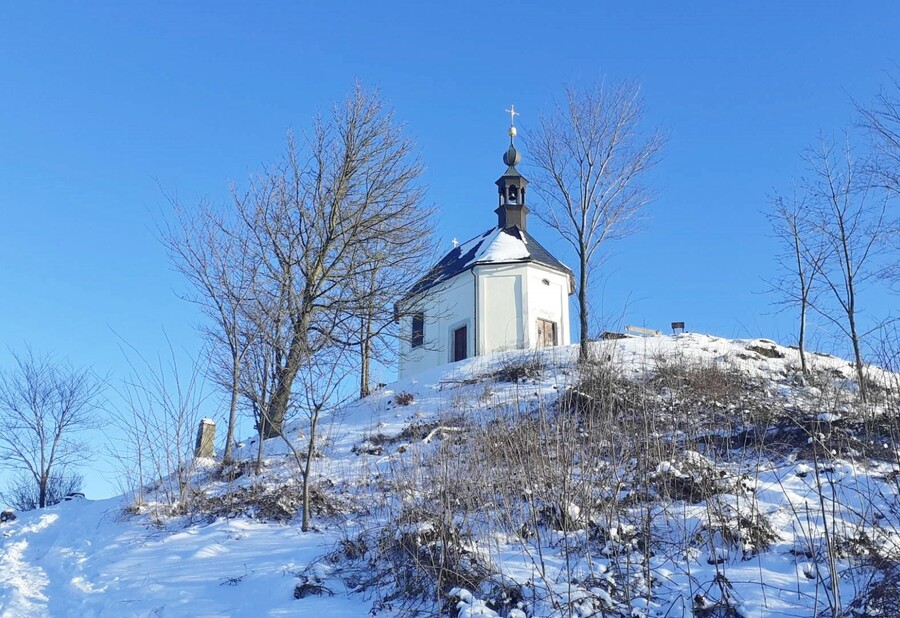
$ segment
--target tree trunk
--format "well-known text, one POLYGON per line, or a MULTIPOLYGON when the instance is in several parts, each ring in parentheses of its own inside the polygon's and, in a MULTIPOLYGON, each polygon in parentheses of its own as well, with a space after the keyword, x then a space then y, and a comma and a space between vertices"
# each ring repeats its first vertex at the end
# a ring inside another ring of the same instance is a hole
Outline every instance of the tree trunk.
POLYGON ((275 437, 281 435, 283 422, 289 405, 292 386, 308 348, 308 334, 309 316, 304 314, 295 323, 292 339, 286 363, 277 369, 277 377, 275 390, 269 403, 268 412, 261 418, 262 434, 265 438, 275 437))
POLYGON ((232 369, 232 385, 230 399, 230 403, 229 418, 227 427, 225 447, 223 457, 223 463, 228 464, 232 462, 233 458, 233 453, 234 435, 237 416, 239 397, 239 382, 240 360, 237 355, 233 355, 232 360, 233 364, 232 369))
POLYGON ((267 403, 269 378, 270 372, 269 365, 271 358, 264 361, 264 365, 262 373, 262 380, 260 384, 260 392, 259 399, 254 404, 254 410, 258 418, 257 428, 258 436, 258 447, 255 464, 255 474, 258 476, 261 472, 264 453, 264 449, 265 433, 267 424, 265 420, 267 412, 267 403))
POLYGON ((848 319, 855 361, 860 397, 863 403, 867 403, 867 391, 864 372, 864 368, 859 337, 857 331, 854 311, 852 310, 853 304, 851 303, 851 308, 848 312, 848 319))
POLYGON ((302 519, 301 530, 305 532, 309 530, 310 519, 309 498, 309 487, 311 476, 311 466, 315 449, 315 443, 318 417, 322 407, 317 405, 310 420, 310 426, 309 441, 307 449, 306 458, 303 474, 302 493, 302 519))
POLYGON ((361 399, 371 394, 370 383, 371 336, 371 318, 367 316, 362 319, 360 349, 361 360, 360 373, 360 397, 361 399))
POLYGON ((857 330, 855 304, 855 278, 847 234, 844 230, 844 224, 841 220, 841 236, 843 257, 845 272, 845 282, 847 293, 846 311, 853 349, 860 396, 861 400, 865 405, 867 401, 867 393, 859 335, 857 330))
POLYGON ((588 312, 586 260, 582 256, 579 271, 578 302, 579 305, 580 337, 579 362, 583 362, 587 360, 588 356, 588 312))
POLYGON ((256 459, 255 464, 255 474, 258 475, 261 473, 262 463, 264 455, 264 438, 262 432, 260 432, 258 438, 258 447, 256 459))
POLYGON ((260 415, 258 431, 258 446, 255 464, 255 474, 258 475, 261 473, 262 463, 264 455, 264 445, 265 437, 264 433, 266 425, 265 420, 265 414, 261 413, 260 415))
MULTIPOLYGON (((801 365, 801 372, 804 382, 809 375, 805 351, 805 336, 807 311, 809 303, 809 295, 812 281, 807 282, 806 274, 804 270, 803 247, 801 243, 801 226, 797 219, 798 215, 794 214, 786 217, 792 233, 793 247, 800 292, 800 313, 798 343, 798 347, 801 365)), ((813 271, 809 277, 815 276, 813 271)))
POLYGON ((809 375, 809 371, 806 358, 805 349, 805 336, 806 324, 807 302, 805 296, 801 301, 800 321, 799 328, 798 347, 801 366, 801 371, 804 381, 809 375))
MULTIPOLYGON (((267 425, 265 418, 266 418, 266 409, 268 409, 261 404, 257 407, 259 419, 257 426, 258 437, 257 437, 258 445, 255 464, 255 474, 259 475, 261 472, 264 455, 264 451, 265 433, 267 425)), ((261 401, 265 402, 265 390, 261 401)))
POLYGON ((49 481, 49 471, 42 473, 39 484, 39 508, 44 508, 47 504, 47 493, 49 481))

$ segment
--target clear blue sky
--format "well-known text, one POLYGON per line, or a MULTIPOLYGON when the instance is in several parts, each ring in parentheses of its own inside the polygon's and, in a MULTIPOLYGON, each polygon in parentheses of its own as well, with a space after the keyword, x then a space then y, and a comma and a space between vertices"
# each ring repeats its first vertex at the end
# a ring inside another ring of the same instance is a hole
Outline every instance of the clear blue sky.
MULTIPOLYGON (((150 356, 163 347, 163 330, 186 350, 196 349, 196 312, 175 295, 182 284, 155 238, 154 223, 165 209, 164 192, 176 193, 183 202, 226 199, 226 186, 280 155, 288 128, 300 134, 314 113, 349 92, 355 79, 380 88, 421 148, 431 199, 440 207, 442 242, 467 239, 492 225, 507 121, 503 110, 515 102, 523 133, 567 83, 588 83, 601 77, 640 79, 647 102, 647 121, 671 135, 663 160, 652 176, 661 196, 650 209, 646 232, 617 245, 598 284, 597 312, 630 323, 665 328, 671 320, 685 320, 689 329, 727 336, 766 336, 787 341, 794 329, 789 315, 775 315, 762 278, 772 274, 771 245, 762 211, 773 188, 784 188, 802 171, 797 153, 821 131, 835 132, 854 120, 851 98, 868 102, 900 58, 900 3, 894 2, 462 2, 314 2, 244 3, 206 2, 5 3, 0 29, 0 366, 8 364, 7 348, 52 351, 117 378, 124 372, 118 335, 150 356)), ((867 305, 873 314, 886 314, 897 297, 873 296, 867 305)), ((533 224, 534 233, 569 262, 573 261, 549 232, 533 224)))

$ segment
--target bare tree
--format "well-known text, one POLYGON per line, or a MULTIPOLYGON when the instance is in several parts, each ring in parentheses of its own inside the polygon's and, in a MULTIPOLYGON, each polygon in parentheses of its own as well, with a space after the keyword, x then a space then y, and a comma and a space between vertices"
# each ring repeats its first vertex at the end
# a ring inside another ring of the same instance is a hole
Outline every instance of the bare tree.
POLYGON ((196 211, 189 212, 175 200, 170 199, 179 224, 163 229, 161 236, 174 265, 193 286, 193 292, 186 297, 201 307, 210 322, 200 327, 209 345, 211 378, 227 391, 229 399, 229 412, 223 457, 224 464, 232 460, 240 392, 240 372, 244 356, 253 342, 254 329, 241 328, 246 322, 243 316, 254 301, 254 288, 258 270, 245 229, 229 218, 228 212, 203 203, 196 211))
POLYGON ((564 104, 558 106, 549 114, 541 117, 538 130, 525 140, 538 175, 532 185, 541 199, 536 214, 573 247, 578 260, 578 305, 580 321, 581 358, 585 358, 589 336, 589 287, 592 273, 606 257, 599 251, 607 242, 634 233, 638 213, 652 200, 653 192, 644 184, 645 174, 657 161, 665 140, 659 131, 644 132, 642 126, 644 105, 639 86, 635 82, 601 83, 584 90, 568 87, 564 104))
POLYGON ((340 403, 337 399, 342 380, 350 373, 346 361, 347 351, 339 347, 330 347, 320 352, 309 362, 305 363, 298 374, 301 387, 295 401, 305 420, 297 436, 298 440, 305 428, 306 445, 304 449, 297 448, 293 437, 282 433, 282 438, 294 457, 300 472, 302 492, 302 508, 301 529, 308 532, 311 522, 310 493, 315 456, 320 447, 320 424, 325 413, 337 411, 340 403))
POLYGON ((772 201, 772 210, 767 215, 776 238, 780 244, 782 251, 775 257, 782 271, 782 276, 770 281, 771 289, 780 296, 785 305, 798 308, 798 344, 802 375, 807 378, 809 371, 805 350, 808 312, 813 300, 814 289, 826 258, 827 247, 814 232, 809 204, 805 195, 798 196, 795 191, 791 197, 775 196, 772 201))
MULTIPOLYGON (((311 332, 309 350, 316 350, 313 355, 304 359, 295 376, 298 388, 291 395, 282 424, 299 415, 303 421, 296 430, 290 432, 282 425, 277 433, 293 456, 300 475, 302 496, 302 530, 308 531, 311 520, 310 495, 314 458, 319 448, 319 424, 323 414, 338 409, 337 394, 344 381, 351 373, 349 362, 351 347, 329 343, 331 332, 311 332)), ((260 472, 263 460, 266 429, 272 424, 267 415, 271 407, 271 400, 283 366, 283 358, 286 348, 285 343, 292 335, 287 309, 287 300, 290 295, 282 284, 269 292, 274 296, 265 300, 260 289, 258 314, 248 316, 252 322, 245 327, 258 330, 244 359, 245 366, 241 372, 241 393, 257 421, 258 437, 256 460, 256 474, 260 472)))
POLYGON ((873 105, 868 107, 857 104, 857 110, 861 118, 861 125, 869 134, 874 153, 870 168, 881 185, 896 195, 900 195, 900 80, 892 77, 888 86, 882 88, 873 105))
POLYGON ((271 424, 267 415, 283 363, 283 357, 290 335, 287 311, 287 286, 281 283, 273 287, 257 287, 255 296, 256 304, 244 317, 242 329, 252 341, 243 359, 240 375, 240 384, 242 399, 255 421, 258 434, 255 471, 258 475, 262 468, 264 453, 264 443, 271 424))
POLYGON ((100 399, 103 389, 102 381, 87 370, 79 370, 50 356, 37 356, 30 349, 24 354, 13 354, 14 365, 12 369, 0 373, 0 465, 22 473, 36 487, 37 507, 47 506, 54 477, 88 460, 91 453, 90 445, 83 437, 83 432, 99 424, 100 399))
POLYGON ((812 174, 807 180, 807 190, 813 205, 815 230, 825 245, 828 259, 823 262, 822 281, 839 309, 836 316, 820 307, 815 308, 838 327, 849 340, 853 351, 861 397, 865 401, 867 397, 861 340, 866 333, 861 330, 859 294, 865 283, 878 273, 877 255, 882 248, 886 229, 886 197, 871 186, 861 164, 854 157, 848 140, 837 153, 833 143, 821 136, 818 146, 806 150, 804 157, 812 174))
MULTIPOLYGON (((871 107, 856 106, 861 119, 862 128, 868 133, 872 150, 872 154, 867 171, 875 183, 887 191, 895 200, 900 198, 900 80, 892 76, 887 87, 882 88, 874 103, 871 107)), ((895 243, 893 260, 888 261, 884 270, 885 277, 895 283, 900 283, 900 261, 895 253, 900 247, 895 243)), ((888 226, 895 237, 900 235, 900 224, 896 210, 888 226)))
POLYGON ((290 139, 284 161, 255 178, 247 196, 236 203, 240 219, 253 236, 254 262, 259 265, 259 286, 269 291, 258 297, 276 302, 273 307, 259 306, 258 317, 278 315, 284 321, 284 349, 274 358, 278 363, 263 420, 263 436, 277 436, 289 407, 294 380, 304 364, 329 345, 360 345, 360 318, 372 305, 371 289, 357 284, 361 277, 371 276, 374 267, 360 257, 371 256, 375 248, 402 230, 417 233, 412 225, 421 202, 421 189, 417 183, 422 167, 414 156, 412 142, 404 136, 378 96, 368 93, 358 86, 343 104, 335 107, 330 117, 318 119, 310 136, 300 145, 290 139))
POLYGON ((357 85, 353 93, 328 116, 317 119, 310 134, 298 142, 289 137, 286 156, 277 164, 252 177, 246 193, 233 192, 229 211, 203 206, 195 213, 188 213, 175 202, 180 224, 162 234, 176 266, 193 283, 196 294, 189 297, 206 311, 212 325, 204 328, 208 339, 221 354, 223 370, 213 372, 218 382, 229 389, 231 401, 225 459, 230 461, 234 427, 241 398, 253 412, 261 438, 277 436, 291 405, 293 385, 299 371, 313 358, 332 346, 360 349, 360 393, 368 393, 372 356, 387 349, 382 343, 393 325, 393 304, 413 282, 427 260, 433 223, 432 208, 423 203, 423 189, 418 182, 422 169, 410 142, 380 98, 357 85))
POLYGON ((411 204, 407 207, 397 209, 395 216, 383 222, 381 235, 360 248, 358 260, 360 267, 355 280, 360 298, 358 343, 359 347, 359 397, 367 397, 371 391, 371 366, 374 361, 385 363, 393 358, 395 329, 403 309, 397 303, 419 278, 430 263, 433 250, 433 207, 411 204))

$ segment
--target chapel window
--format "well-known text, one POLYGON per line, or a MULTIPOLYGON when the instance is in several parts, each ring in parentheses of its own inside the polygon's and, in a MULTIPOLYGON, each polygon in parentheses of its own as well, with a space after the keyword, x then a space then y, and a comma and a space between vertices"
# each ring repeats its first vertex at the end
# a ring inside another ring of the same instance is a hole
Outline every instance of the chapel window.
POLYGON ((424 345, 424 312, 418 312, 412 315, 411 346, 413 348, 417 348, 424 345))

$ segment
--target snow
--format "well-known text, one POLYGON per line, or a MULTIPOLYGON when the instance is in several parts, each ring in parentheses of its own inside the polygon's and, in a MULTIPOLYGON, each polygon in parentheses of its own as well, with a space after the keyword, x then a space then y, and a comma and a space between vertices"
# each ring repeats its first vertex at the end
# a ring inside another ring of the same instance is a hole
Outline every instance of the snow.
POLYGON ((478 264, 513 262, 529 259, 530 255, 527 245, 521 238, 512 235, 499 228, 495 228, 459 246, 461 256, 469 256, 466 262, 462 265, 461 271, 473 265, 478 264))
MULTIPOLYGON (((22 514, 15 524, 4 526, 3 557, 0 561, 0 615, 5 617, 80 616, 283 616, 297 610, 292 595, 297 580, 293 575, 320 554, 329 536, 315 533, 300 534, 297 528, 242 520, 221 520, 174 530, 121 516, 122 501, 117 500, 68 502, 36 512, 22 514)), ((304 598, 304 608, 324 616, 363 616, 369 608, 358 599, 337 596, 304 598)))
POLYGON ((510 234, 504 232, 498 228, 498 230, 494 232, 493 237, 488 239, 482 246, 476 254, 473 263, 492 263, 507 262, 527 259, 530 255, 527 245, 523 240, 510 234))
MULTIPOLYGON (((724 472, 734 490, 697 501, 675 500, 653 513, 652 527, 670 550, 645 556, 636 545, 642 529, 624 518, 596 521, 594 546, 586 530, 546 532, 539 569, 531 546, 516 536, 485 530, 485 541, 470 548, 500 570, 506 580, 529 585, 534 596, 570 604, 574 616, 606 615, 617 605, 623 587, 639 592, 651 589, 642 572, 652 573, 653 595, 631 599, 628 611, 635 616, 692 616, 692 600, 709 609, 722 599, 716 577, 727 576, 734 605, 742 616, 812 616, 813 600, 821 597, 828 567, 813 557, 822 553, 825 529, 864 533, 873 550, 900 557, 896 470, 886 463, 836 455, 827 459, 758 458, 743 468, 716 459, 712 454, 686 448, 671 451, 653 461, 647 473, 688 481, 711 470, 724 472), (762 513, 777 535, 767 550, 759 550, 737 522, 762 513), (636 568, 623 573, 618 557, 627 555, 636 568)), ((372 525, 372 520, 350 512, 336 518, 316 518, 313 531, 302 532, 296 522, 278 523, 249 518, 157 517, 148 509, 137 515, 126 513, 127 497, 103 501, 77 500, 30 512, 0 526, 0 616, 289 616, 366 616, 372 608, 372 595, 350 593, 337 575, 339 566, 323 560, 354 527, 372 525), (334 593, 294 599, 294 590, 302 574, 334 593)), ((316 481, 332 483, 334 496, 361 501, 372 510, 389 499, 377 481, 409 457, 422 457, 461 432, 453 417, 486 418, 523 399, 550 404, 572 383, 578 349, 573 346, 474 358, 414 375, 348 406, 322 422, 326 442, 315 469, 316 481), (502 383, 483 377, 516 360, 516 353, 539 358, 547 369, 540 377, 502 383), (410 405, 396 404, 396 393, 412 393, 410 405)), ((852 364, 835 357, 810 354, 810 364, 832 378, 834 384, 807 386, 791 382, 799 366, 798 352, 766 340, 731 340, 691 333, 672 336, 633 337, 598 343, 593 352, 633 378, 653 377, 668 363, 686 362, 735 370, 759 380, 758 388, 783 399, 785 407, 807 410, 810 422, 818 423, 811 444, 825 441, 849 412, 819 408, 823 389, 842 388, 854 377, 852 364)), ((547 602, 535 607, 510 607, 504 614, 491 607, 482 590, 456 589, 458 616, 518 618, 566 615, 547 602)), ((275 489, 295 483, 288 446, 279 440, 266 442, 267 467, 262 482, 275 489)), ((211 467, 199 471, 196 484, 210 495, 224 495, 257 482, 249 475, 230 481, 210 481, 211 467)), ((520 241, 503 234, 510 242, 487 239, 479 259, 517 259, 520 241)), ((841 593, 848 603, 857 593, 865 572, 841 558, 841 593)), ((429 537, 435 532, 431 522, 421 521, 391 528, 395 536, 429 537)), ((587 511, 573 501, 560 503, 571 522, 586 520, 587 511)), ((873 383, 896 384, 897 376, 869 367, 873 383)), ((300 442, 307 428, 300 420, 285 429, 300 442)), ((257 449, 249 439, 236 457, 252 457, 257 449)), ((670 391, 660 398, 673 401, 681 395, 670 391)), ((626 497, 632 490, 624 486, 618 495, 626 497)))

